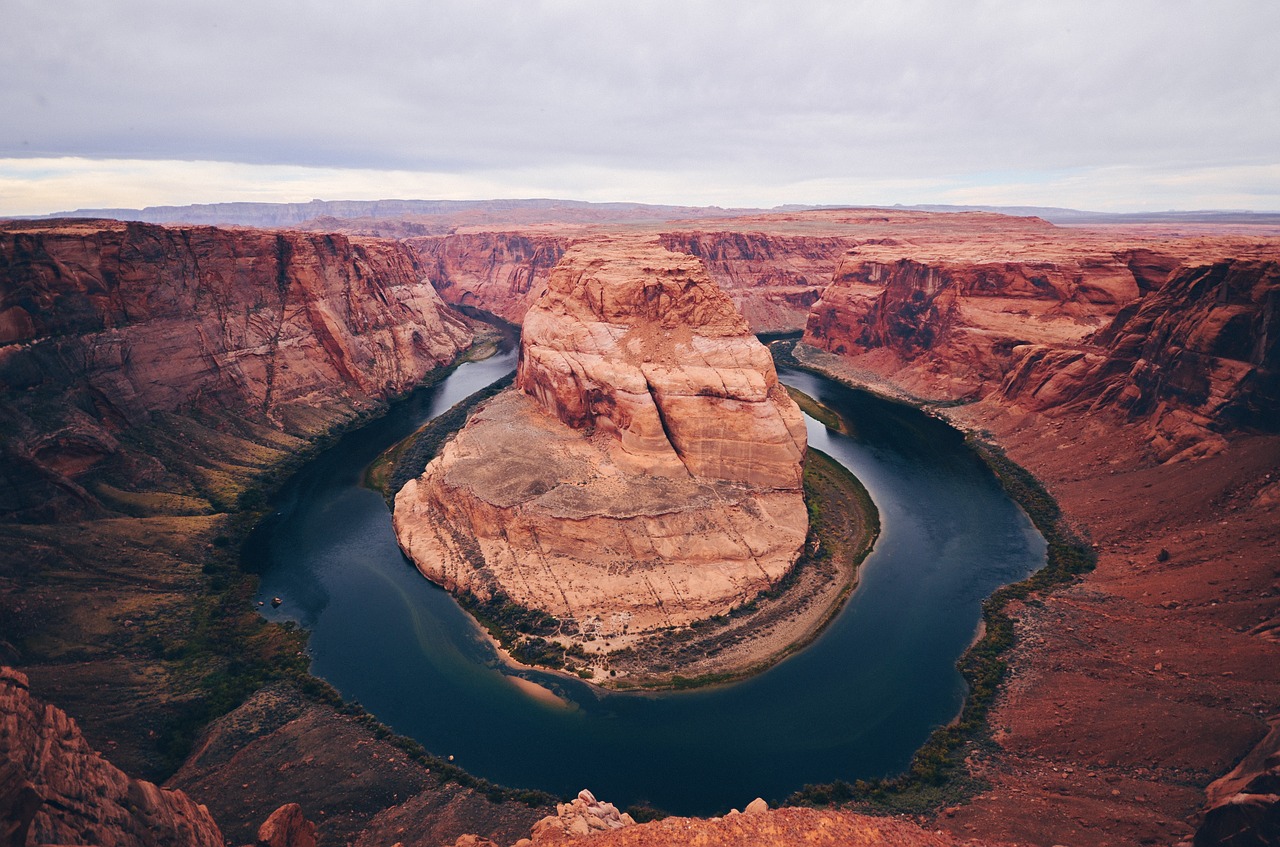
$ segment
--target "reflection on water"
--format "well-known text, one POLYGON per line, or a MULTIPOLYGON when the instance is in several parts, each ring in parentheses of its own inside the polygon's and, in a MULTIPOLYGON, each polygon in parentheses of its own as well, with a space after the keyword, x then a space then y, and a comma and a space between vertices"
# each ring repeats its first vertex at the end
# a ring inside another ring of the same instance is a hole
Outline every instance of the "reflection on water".
POLYGON ((359 487, 363 470, 387 445, 515 367, 511 349, 489 360, 460 366, 448 379, 396 406, 388 416, 348 435, 306 467, 281 493, 273 515, 246 547, 246 564, 262 573, 262 597, 282 596, 282 608, 263 610, 272 619, 297 621, 311 630, 312 670, 391 726, 480 776, 509 785, 573 794, 585 786, 620 806, 643 800, 677 813, 716 814, 760 796, 780 798, 807 783, 864 778, 900 771, 932 729, 958 714, 965 689, 954 664, 975 633, 982 600, 999 586, 1020 579, 1044 562, 1044 542, 952 429, 914 409, 896 406, 807 373, 783 370, 781 378, 843 415, 851 435, 841 435, 808 420, 810 443, 845 464, 863 481, 881 511, 882 535, 863 566, 860 586, 826 632, 809 647, 756 678, 713 689, 659 694, 606 693, 573 679, 527 671, 523 681, 504 673, 487 638, 447 594, 424 580, 400 554, 381 495, 359 487))

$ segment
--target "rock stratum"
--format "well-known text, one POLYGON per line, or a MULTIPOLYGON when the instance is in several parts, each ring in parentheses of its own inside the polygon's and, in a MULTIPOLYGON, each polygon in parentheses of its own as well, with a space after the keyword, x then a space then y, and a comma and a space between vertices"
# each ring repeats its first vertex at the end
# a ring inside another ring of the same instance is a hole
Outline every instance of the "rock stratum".
POLYGON ((225 230, 206 227, 175 228, 110 221, 45 222, 0 225, 0 384, 7 398, 0 411, 5 433, 0 488, 0 515, 50 508, 50 503, 95 504, 83 478, 122 456, 121 432, 150 423, 155 416, 192 409, 240 415, 275 430, 296 435, 311 435, 389 396, 404 392, 471 342, 470 329, 439 299, 412 251, 392 242, 328 235, 225 230))
POLYGON ((801 414, 777 380, 770 355, 697 260, 638 239, 578 243, 566 252, 526 318, 516 387, 481 408, 420 476, 396 496, 394 519, 400 544, 424 575, 452 590, 489 598, 501 593, 521 605, 544 610, 584 633, 631 636, 724 613, 779 580, 796 561, 808 527, 800 477, 807 438, 801 414))

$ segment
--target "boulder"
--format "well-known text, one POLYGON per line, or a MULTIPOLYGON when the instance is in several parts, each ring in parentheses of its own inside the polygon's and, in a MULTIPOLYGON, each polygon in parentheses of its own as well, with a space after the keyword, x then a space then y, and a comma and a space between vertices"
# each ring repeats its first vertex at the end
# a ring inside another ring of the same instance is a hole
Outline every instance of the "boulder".
POLYGON ((316 825, 306 819, 299 804, 289 803, 277 808, 260 827, 257 834, 257 847, 316 847, 317 841, 316 825))

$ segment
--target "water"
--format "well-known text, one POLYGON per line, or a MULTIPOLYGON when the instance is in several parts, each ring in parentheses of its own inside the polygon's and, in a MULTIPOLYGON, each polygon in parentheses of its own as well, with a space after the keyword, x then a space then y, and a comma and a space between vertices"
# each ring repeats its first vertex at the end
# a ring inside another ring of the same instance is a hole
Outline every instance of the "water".
POLYGON ((463 365, 441 384, 418 394, 322 454, 283 488, 273 517, 257 531, 246 549, 246 564, 262 573, 262 597, 281 596, 284 604, 263 613, 275 620, 294 620, 309 629, 312 670, 387 724, 478 775, 500 783, 567 794, 585 787, 620 806, 645 801, 678 814, 720 814, 759 795, 776 800, 807 783, 875 777, 902 771, 933 728, 958 715, 966 688, 954 665, 976 632, 982 600, 998 587, 1020 579, 1044 563, 1045 543, 955 431, 930 417, 803 372, 782 371, 782 379, 841 413, 853 436, 840 435, 808 419, 810 444, 841 461, 864 482, 881 513, 882 535, 862 567, 861 584, 838 617, 812 645, 763 674, 729 686, 660 694, 604 693, 576 681, 539 673, 525 674, 558 691, 564 703, 536 699, 510 680, 476 626, 448 595, 422 578, 399 552, 382 497, 359 486, 364 468, 391 442, 515 367, 511 350, 487 361, 463 365))

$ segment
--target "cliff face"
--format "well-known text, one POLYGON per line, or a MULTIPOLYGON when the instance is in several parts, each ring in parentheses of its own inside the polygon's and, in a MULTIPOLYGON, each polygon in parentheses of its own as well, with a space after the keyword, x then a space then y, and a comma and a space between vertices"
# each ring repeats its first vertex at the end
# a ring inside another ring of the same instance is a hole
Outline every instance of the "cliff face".
MULTIPOLYGON (((848 357, 871 356, 881 368, 904 369, 910 387, 927 396, 951 399, 983 392, 998 384, 1012 364, 1014 347, 1031 343, 1059 345, 1075 343, 1097 329, 1140 294, 1140 284, 1125 256, 1086 256, 1053 261, 981 261, 879 257, 865 249, 851 252, 809 315, 804 340, 815 347, 848 357)), ((1159 284, 1159 264, 1149 259, 1143 269, 1143 285, 1159 284)))
POLYGON ((576 245, 557 265, 546 292, 526 318, 517 388, 480 409, 419 478, 406 485, 396 497, 395 522, 400 543, 425 575, 447 587, 487 597, 502 593, 521 603, 574 621, 583 632, 630 636, 719 614, 781 578, 795 561, 808 526, 799 480, 806 439, 801 414, 778 383, 769 355, 696 261, 648 243, 612 241, 576 245))
POLYGON ((522 323, 525 313, 544 287, 551 269, 565 252, 569 238, 560 235, 513 232, 478 232, 409 239, 405 242, 418 256, 429 278, 444 300, 455 305, 476 307, 516 324, 522 323))
POLYGON ((1143 420, 1160 457, 1197 455, 1224 447, 1224 441, 1209 434, 1243 429, 1280 433, 1280 263, 1264 261, 1227 261, 1179 270, 1163 288, 1123 311, 1086 346, 1058 347, 1031 345, 1015 349, 1015 364, 997 393, 1003 401, 1041 412, 1114 410, 1130 421, 1143 420))
POLYGON ((682 231, 662 234, 662 243, 669 251, 690 254, 704 263, 712 279, 728 294, 755 332, 777 332, 798 330, 804 326, 809 310, 829 281, 843 254, 857 243, 854 238, 835 236, 809 236, 727 231, 682 231))
MULTIPOLYGON (((804 236, 750 232, 690 230, 660 234, 660 244, 672 252, 688 254, 702 261, 711 277, 730 298, 755 332, 790 331, 802 328, 809 310, 830 278, 843 252, 857 243, 854 239, 832 235, 804 236)), ((524 316, 548 281, 551 270, 571 244, 600 237, 591 230, 578 227, 563 227, 542 232, 535 230, 456 233, 406 239, 406 244, 415 251, 442 298, 451 304, 477 307, 518 325, 523 323, 524 316)))
POLYGON ((14 513, 37 506, 53 492, 75 492, 78 478, 119 452, 122 431, 149 423, 155 415, 193 407, 239 414, 286 433, 310 434, 381 398, 406 390, 470 341, 469 329, 439 300, 412 252, 392 243, 338 236, 190 228, 90 221, 41 224, 11 223, 0 228, 0 383, 5 393, 0 412, 7 432, 5 478, 0 480, 0 511, 14 513))
POLYGON ((123 847, 172 844, 223 847, 223 837, 206 808, 191 801, 183 792, 160 789, 152 783, 129 778, 97 754, 82 737, 76 723, 57 707, 41 704, 31 699, 26 676, 8 668, 0 668, 0 811, 7 844, 109 844, 123 847))

